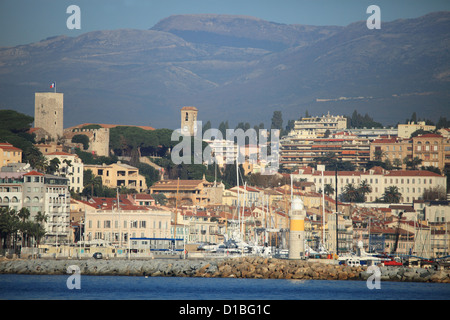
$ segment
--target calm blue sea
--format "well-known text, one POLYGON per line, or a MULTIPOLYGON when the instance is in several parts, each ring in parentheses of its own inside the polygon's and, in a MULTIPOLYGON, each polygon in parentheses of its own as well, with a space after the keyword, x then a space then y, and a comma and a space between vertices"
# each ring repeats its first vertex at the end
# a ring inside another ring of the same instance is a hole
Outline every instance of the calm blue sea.
POLYGON ((0 277, 0 299, 7 300, 152 300, 320 300, 450 300, 450 284, 393 282, 381 281, 381 289, 368 289, 365 281, 287 280, 277 280, 218 278, 144 277, 112 276, 85 276, 81 275, 79 279, 80 289, 68 289, 67 282, 69 275, 2 275, 0 277))

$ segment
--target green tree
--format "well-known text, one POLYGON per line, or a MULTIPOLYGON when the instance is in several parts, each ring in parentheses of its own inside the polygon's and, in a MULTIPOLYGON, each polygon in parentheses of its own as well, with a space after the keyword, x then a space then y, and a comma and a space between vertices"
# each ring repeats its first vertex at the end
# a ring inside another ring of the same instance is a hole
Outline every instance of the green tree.
POLYGON ((283 129, 283 125, 282 112, 280 111, 274 111, 271 122, 271 129, 279 129, 281 132, 283 129))
POLYGON ((165 195, 161 193, 157 194, 151 194, 151 195, 155 200, 157 204, 164 205, 166 204, 168 200, 167 199, 165 195))
POLYGON ((59 159, 55 157, 49 161, 49 163, 46 168, 46 173, 49 174, 55 174, 55 172, 57 172, 61 163, 60 163, 59 159))
POLYGON ((202 130, 202 134, 203 134, 208 130, 212 128, 211 122, 208 120, 203 126, 202 130))
POLYGON ((37 245, 38 246, 39 246, 41 238, 46 235, 45 228, 41 225, 45 222, 47 222, 48 217, 46 214, 39 211, 35 217, 36 224, 34 224, 32 230, 32 234, 36 241, 37 245))
POLYGON ((326 195, 330 196, 331 193, 331 195, 334 194, 335 190, 332 186, 331 184, 325 184, 324 187, 324 191, 326 195))
POLYGON ((228 121, 224 122, 222 121, 219 125, 218 131, 219 130, 222 134, 222 135, 225 140, 226 134, 226 130, 229 129, 228 121))
POLYGON ((81 143, 83 146, 83 150, 88 150, 89 148, 89 139, 86 135, 82 134, 76 134, 78 135, 74 135, 71 140, 72 143, 81 143))
POLYGON ((392 163, 395 169, 399 170, 400 169, 402 165, 402 161, 398 158, 395 158, 392 163))
POLYGON ((148 187, 152 186, 156 181, 159 181, 160 175, 159 171, 151 166, 145 163, 139 163, 137 167, 139 169, 139 173, 143 175, 145 177, 147 186, 148 187))
POLYGON ((358 191, 354 186, 353 184, 348 184, 344 187, 344 191, 342 195, 344 200, 344 201, 353 202, 357 202, 360 197, 360 195, 358 191))
POLYGON ((16 214, 15 210, 11 209, 8 207, 0 207, 0 232, 3 244, 3 249, 11 248, 14 247, 13 240, 13 235, 17 235, 16 234, 19 229, 20 222, 19 218, 16 214))
POLYGON ((366 180, 363 180, 360 184, 358 190, 359 194, 363 197, 362 198, 364 202, 365 200, 366 193, 367 194, 372 192, 372 187, 368 184, 366 180))
POLYGON ((385 188, 385 192, 383 194, 383 198, 384 202, 389 203, 399 203, 401 199, 401 195, 402 195, 399 191, 398 187, 396 186, 390 186, 387 188, 385 188))
POLYGON ((383 157, 387 156, 386 155, 386 153, 380 149, 378 149, 374 151, 374 159, 377 161, 382 161, 383 157))

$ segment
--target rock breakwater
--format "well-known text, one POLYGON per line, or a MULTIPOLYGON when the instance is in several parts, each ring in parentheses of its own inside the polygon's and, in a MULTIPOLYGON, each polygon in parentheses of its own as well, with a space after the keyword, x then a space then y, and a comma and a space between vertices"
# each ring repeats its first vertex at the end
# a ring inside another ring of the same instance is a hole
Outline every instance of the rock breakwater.
MULTIPOLYGON (((319 262, 253 257, 236 258, 201 260, 157 259, 149 260, 54 260, 39 259, 35 260, 8 260, 0 261, 0 273, 7 274, 67 274, 68 266, 77 265, 82 275, 94 275, 151 276, 198 277, 243 278, 262 279, 287 279, 310 280, 366 280, 374 273, 368 272, 367 267, 352 267, 319 262)), ((399 267, 380 267, 381 281, 433 282, 450 283, 450 271, 446 270, 437 271, 430 269, 399 267)))

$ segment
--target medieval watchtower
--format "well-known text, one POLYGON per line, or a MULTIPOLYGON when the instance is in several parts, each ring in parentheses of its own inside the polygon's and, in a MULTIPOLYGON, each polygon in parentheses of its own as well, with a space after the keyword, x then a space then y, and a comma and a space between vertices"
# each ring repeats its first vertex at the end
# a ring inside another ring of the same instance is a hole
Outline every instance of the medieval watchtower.
POLYGON ((43 92, 35 92, 35 115, 34 128, 41 128, 48 132, 49 138, 55 141, 59 138, 63 136, 63 93, 43 92))

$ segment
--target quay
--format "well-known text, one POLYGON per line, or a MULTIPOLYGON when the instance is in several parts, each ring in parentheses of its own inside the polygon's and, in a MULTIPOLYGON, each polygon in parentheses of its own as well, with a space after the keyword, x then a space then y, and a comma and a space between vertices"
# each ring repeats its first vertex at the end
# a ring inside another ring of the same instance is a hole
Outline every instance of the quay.
MULTIPOLYGON (((77 265, 80 270, 81 275, 106 275, 129 276, 162 277, 211 277, 234 278, 271 279, 313 280, 366 280, 374 274, 369 272, 366 266, 352 266, 339 265, 336 261, 330 260, 317 261, 301 260, 293 260, 258 257, 217 258, 201 259, 182 259, 172 257, 172 258, 138 259, 127 260, 123 259, 58 259, 9 259, 3 258, 0 262, 0 274, 19 274, 66 275, 69 266, 77 265)), ((381 274, 380 281, 389 281, 422 282, 450 283, 450 270, 435 270, 431 268, 421 268, 398 266, 383 266, 379 267, 381 274)))

